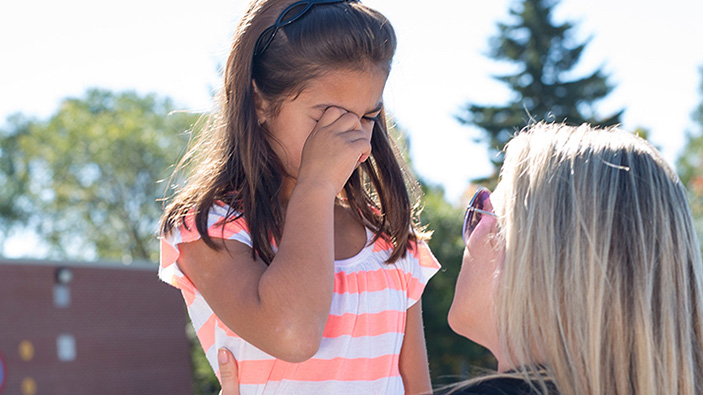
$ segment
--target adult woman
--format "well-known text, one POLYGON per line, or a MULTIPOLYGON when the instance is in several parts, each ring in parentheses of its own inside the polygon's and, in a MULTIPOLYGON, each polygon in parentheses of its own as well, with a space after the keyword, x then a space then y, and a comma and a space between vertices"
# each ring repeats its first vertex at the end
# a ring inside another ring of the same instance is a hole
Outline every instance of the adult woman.
POLYGON ((487 347, 499 360, 498 373, 461 383, 448 392, 469 394, 514 393, 607 394, 699 394, 703 392, 703 263, 684 189, 675 173, 646 141, 621 130, 598 130, 586 125, 577 128, 561 125, 539 123, 520 133, 508 144, 500 182, 493 195, 480 189, 469 206, 464 227, 465 253, 448 322, 454 331, 487 347))
POLYGON ((690 211, 680 180, 648 142, 620 130, 596 130, 585 124, 579 128, 540 123, 515 137, 508 145, 500 183, 493 195, 480 191, 471 206, 496 215, 487 215, 470 207, 464 234, 467 246, 449 318, 450 326, 457 332, 489 348, 499 362, 499 370, 523 379, 536 393, 557 392, 564 394, 700 394, 703 390, 703 267, 690 211))

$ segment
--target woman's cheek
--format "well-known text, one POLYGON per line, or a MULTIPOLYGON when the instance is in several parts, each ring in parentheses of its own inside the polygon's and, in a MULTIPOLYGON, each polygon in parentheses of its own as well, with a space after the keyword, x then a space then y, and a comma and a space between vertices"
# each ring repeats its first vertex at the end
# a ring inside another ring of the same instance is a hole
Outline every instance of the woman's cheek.
POLYGON ((466 324, 465 315, 470 314, 471 306, 471 282, 470 284, 471 275, 470 271, 471 261, 470 255, 467 248, 465 248, 460 271, 455 286, 454 297, 448 315, 448 320, 450 328, 461 335, 466 324))

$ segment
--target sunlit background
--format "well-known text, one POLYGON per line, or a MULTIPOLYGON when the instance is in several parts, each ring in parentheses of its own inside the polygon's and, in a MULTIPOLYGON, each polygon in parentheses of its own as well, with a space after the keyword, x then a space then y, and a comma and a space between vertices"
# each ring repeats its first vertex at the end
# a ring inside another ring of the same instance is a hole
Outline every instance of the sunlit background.
MULTIPOLYGON (((53 113, 62 97, 78 97, 89 87, 102 87, 114 90, 134 89, 141 93, 155 92, 172 97, 181 108, 198 111, 210 109, 212 91, 219 85, 217 70, 225 62, 234 26, 244 10, 245 0, 166 1, 162 0, 107 2, 72 0, 59 2, 30 0, 5 2, 0 8, 0 120, 16 111, 45 118, 53 113)), ((488 38, 497 32, 495 22, 507 20, 508 1, 441 0, 426 2, 397 0, 367 0, 363 3, 380 10, 392 21, 400 41, 385 97, 387 107, 411 137, 411 156, 418 173, 427 180, 444 186, 450 201, 457 201, 470 179, 487 174, 490 170, 485 147, 472 142, 479 132, 456 122, 454 118, 466 102, 500 104, 509 99, 510 91, 490 76, 513 70, 511 65, 496 63, 485 56, 489 48, 488 38)), ((555 10, 556 21, 570 20, 577 23, 577 40, 592 39, 574 73, 582 76, 602 65, 616 88, 598 107, 604 114, 624 108, 623 126, 628 129, 649 128, 652 140, 672 163, 683 143, 683 134, 690 124, 690 114, 698 101, 699 68, 703 63, 703 2, 690 0, 654 1, 565 0, 555 10)))
MULTIPOLYGON (((516 65, 490 60, 490 38, 498 34, 497 22, 510 22, 508 11, 513 1, 436 0, 431 2, 407 0, 363 0, 386 15, 395 27, 399 45, 383 100, 395 123, 408 136, 412 166, 426 186, 424 221, 436 232, 429 244, 445 269, 432 279, 424 296, 423 308, 433 379, 442 374, 450 382, 473 366, 490 367, 492 362, 486 351, 451 333, 445 321, 461 256, 461 206, 473 179, 489 176, 494 170, 490 152, 480 129, 459 123, 467 104, 502 105, 514 97, 508 87, 491 76, 516 72, 516 65)), ((218 71, 225 63, 235 25, 245 10, 246 0, 163 0, 107 2, 68 0, 61 2, 26 0, 0 3, 0 133, 0 137, 14 126, 7 119, 14 113, 41 123, 58 113, 60 103, 67 98, 85 99, 89 88, 101 88, 116 94, 134 90, 141 99, 152 93, 173 99, 175 108, 194 113, 208 112, 219 84, 218 71)), ((157 246, 154 224, 161 208, 149 197, 148 227, 141 237, 146 253, 137 254, 115 241, 107 254, 96 245, 82 251, 86 230, 77 228, 75 240, 65 217, 55 221, 69 230, 64 236, 77 247, 61 252, 37 234, 44 229, 15 219, 14 227, 0 227, 0 278, 16 287, 0 286, 0 299, 11 301, 0 305, 0 394, 5 378, 21 387, 23 395, 47 393, 47 383, 5 375, 3 362, 31 371, 41 363, 66 369, 67 374, 96 366, 113 356, 120 364, 115 377, 97 377, 97 382, 122 381, 129 370, 144 375, 144 385, 153 384, 157 373, 169 378, 176 369, 149 360, 138 366, 131 363, 133 355, 109 341, 115 329, 140 339, 123 347, 136 346, 148 356, 156 345, 145 325, 169 324, 183 351, 171 360, 191 366, 195 394, 215 392, 217 384, 190 329, 190 361, 183 329, 180 295, 156 279, 157 246), (83 324, 88 306, 105 315, 101 328, 83 324), (158 313, 169 302, 177 320, 163 319, 138 301, 149 299, 158 313), (47 314, 23 315, 29 300, 47 314), (109 354, 97 352, 105 345, 113 346, 109 354), (149 323, 137 324, 139 317, 153 318, 149 323), (68 321, 78 329, 66 334, 68 321), (30 296, 30 289, 38 290, 40 297, 30 296), (69 366, 79 360, 81 369, 69 366), (86 354, 86 343, 95 348, 86 354), (43 326, 50 316, 52 326, 43 326)), ((632 131, 640 129, 674 167, 686 144, 686 132, 701 133, 703 121, 693 122, 692 113, 703 104, 703 2, 690 0, 654 1, 562 0, 554 11, 554 23, 574 22, 574 43, 589 42, 579 62, 566 78, 579 79, 602 67, 614 90, 595 106, 599 118, 624 110, 621 126, 632 131)), ((694 211, 699 232, 703 231, 703 171, 703 158, 688 180, 698 186, 694 211)), ((107 238, 119 237, 122 216, 103 227, 107 238)))

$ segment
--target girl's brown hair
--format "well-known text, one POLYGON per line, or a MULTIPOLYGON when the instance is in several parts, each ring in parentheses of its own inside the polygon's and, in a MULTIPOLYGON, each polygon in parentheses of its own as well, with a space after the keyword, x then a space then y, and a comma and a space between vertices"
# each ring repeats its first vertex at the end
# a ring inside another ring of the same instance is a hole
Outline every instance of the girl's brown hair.
MULTIPOLYGON (((258 37, 294 0, 261 0, 252 2, 237 28, 224 75, 224 86, 219 98, 219 110, 211 114, 198 141, 177 165, 176 172, 190 167, 188 181, 165 210, 160 227, 164 234, 184 223, 185 215, 194 211, 196 228, 206 244, 212 248, 219 248, 208 234, 208 211, 218 199, 229 205, 228 221, 242 216, 246 219, 252 239, 252 254, 269 264, 275 256, 271 242, 280 243, 284 214, 279 199, 284 171, 270 144, 271 135, 257 122, 253 81, 263 98, 272 103, 275 111, 282 102, 299 94, 308 82, 332 70, 371 70, 375 68, 389 72, 396 45, 395 33, 387 19, 376 11, 352 1, 313 6, 298 20, 279 30, 267 50, 254 59, 253 52, 258 37)), ((344 187, 346 201, 357 219, 375 232, 375 238, 388 238, 395 246, 388 262, 393 262, 404 255, 411 242, 416 240, 415 228, 418 209, 409 196, 408 189, 416 196, 417 183, 404 166, 400 155, 387 130, 383 110, 373 128, 371 157, 354 171, 344 187)))

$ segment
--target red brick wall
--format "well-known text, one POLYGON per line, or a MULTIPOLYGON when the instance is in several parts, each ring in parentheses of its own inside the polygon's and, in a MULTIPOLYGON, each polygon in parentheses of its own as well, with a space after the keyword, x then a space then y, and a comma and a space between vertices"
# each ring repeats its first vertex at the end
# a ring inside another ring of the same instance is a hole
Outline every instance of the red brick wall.
POLYGON ((31 394, 34 387, 36 394, 191 394, 191 383, 188 345, 185 333, 186 320, 182 300, 178 292, 157 279, 156 270, 130 269, 118 266, 112 268, 75 266, 62 264, 71 270, 74 278, 66 285, 70 291, 70 305, 62 308, 54 305, 54 288, 57 284, 55 273, 58 266, 0 261, 0 352, 6 368, 3 394, 31 394), (71 334, 75 339, 75 359, 71 361, 60 361, 57 354, 57 337, 61 334, 71 334), (19 351, 24 340, 24 354, 19 351))

